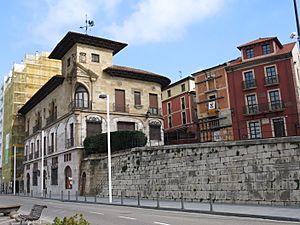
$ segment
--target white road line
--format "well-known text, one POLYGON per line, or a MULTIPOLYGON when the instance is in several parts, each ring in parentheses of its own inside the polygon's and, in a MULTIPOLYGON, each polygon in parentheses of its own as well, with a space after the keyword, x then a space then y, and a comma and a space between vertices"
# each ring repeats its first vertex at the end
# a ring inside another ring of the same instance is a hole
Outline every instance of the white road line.
POLYGON ((136 218, 123 216, 118 216, 119 218, 131 220, 136 220, 136 218))
POLYGON ((159 222, 154 222, 154 224, 163 225, 170 225, 170 224, 159 222))
POLYGON ((104 215, 103 213, 97 212, 89 212, 93 214, 104 215))

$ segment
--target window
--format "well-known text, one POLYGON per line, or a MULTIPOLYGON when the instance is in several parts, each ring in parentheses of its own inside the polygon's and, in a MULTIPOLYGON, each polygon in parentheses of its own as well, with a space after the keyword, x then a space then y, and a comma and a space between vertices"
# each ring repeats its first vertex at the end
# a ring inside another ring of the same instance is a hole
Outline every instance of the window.
POLYGON ((269 94, 270 106, 271 110, 278 110, 282 109, 282 105, 280 99, 280 94, 278 90, 274 90, 276 91, 270 91, 269 94))
POLYGON ((214 95, 212 95, 208 97, 209 101, 207 107, 208 105, 208 110, 211 110, 216 109, 216 100, 215 102, 216 96, 214 95))
POLYGON ((186 108, 185 103, 185 98, 183 96, 181 99, 181 109, 184 110, 186 108))
POLYGON ((286 136, 285 132, 284 119, 282 118, 274 118, 276 119, 272 119, 273 125, 274 137, 282 137, 286 136))
POLYGON ((65 169, 65 188, 68 189, 72 189, 72 171, 70 167, 68 165, 65 169))
POLYGON ((172 113, 171 108, 171 102, 168 102, 167 105, 167 110, 168 114, 171 114, 172 113))
POLYGON ((263 137, 261 135, 261 130, 260 123, 257 121, 253 121, 248 123, 249 129, 249 138, 251 139, 255 139, 263 137))
POLYGON ((160 141, 161 139, 161 126, 159 125, 151 125, 150 123, 149 127, 150 133, 150 140, 156 140, 160 141))
POLYGON ((71 153, 66 153, 68 154, 64 154, 64 162, 71 161, 72 160, 71 157, 71 153))
POLYGON ((125 90, 123 90, 115 89, 115 100, 114 111, 119 112, 126 112, 125 95, 125 90))
POLYGON ((214 90, 215 88, 215 84, 214 79, 211 79, 207 81, 207 90, 214 90))
POLYGON ((172 128, 172 116, 169 116, 168 119, 168 128, 172 128))
POLYGON ((126 122, 120 121, 118 122, 117 123, 117 130, 120 131, 134 131, 135 129, 135 123, 133 122, 126 122))
POLYGON ((150 114, 154 115, 158 115, 158 98, 157 94, 149 94, 149 110, 150 114))
POLYGON ((182 124, 186 124, 186 112, 182 112, 182 124))
POLYGON ((246 49, 246 58, 249 59, 254 57, 254 52, 253 48, 249 48, 251 49, 246 49))
POLYGON ((247 113, 251 114, 252 113, 257 113, 258 111, 258 107, 257 103, 256 96, 257 95, 254 94, 246 96, 247 102, 247 113))
POLYGON ((244 88, 246 89, 254 87, 256 87, 256 85, 254 77, 253 71, 246 71, 248 72, 244 72, 244 88))
POLYGON ((71 123, 69 125, 69 137, 67 139, 66 143, 66 147, 69 148, 74 146, 74 125, 75 124, 71 123))
POLYGON ((185 88, 185 84, 182 84, 181 86, 181 90, 183 93, 186 89, 185 88))
POLYGON ((270 66, 272 67, 266 67, 266 71, 265 84, 268 85, 270 84, 274 84, 278 83, 278 77, 276 73, 276 70, 275 66, 270 66))
POLYGON ((79 108, 88 108, 89 106, 89 96, 87 91, 86 88, 81 85, 79 86, 78 86, 75 92, 75 96, 74 107, 79 108))
POLYGON ((171 90, 167 90, 167 97, 171 97, 171 90))
POLYGON ((67 60, 67 67, 69 67, 71 63, 71 61, 70 56, 67 60))
POLYGON ((44 136, 44 144, 43 142, 44 150, 44 155, 46 155, 47 148, 45 147, 47 146, 46 139, 47 141, 46 136, 44 136))
POLYGON ((58 157, 54 157, 53 159, 52 157, 51 173, 51 185, 58 185, 58 157))
POLYGON ((80 52, 79 58, 79 62, 84 63, 86 63, 86 53, 80 52))
POLYGON ((86 124, 86 130, 87 134, 86 135, 87 137, 94 136, 98 134, 102 133, 102 122, 100 121, 87 121, 86 124))
POLYGON ((33 186, 37 186, 38 184, 38 163, 34 163, 33 166, 33 171, 32 182, 33 186))
POLYGON ((271 52, 270 45, 271 44, 266 44, 262 45, 262 51, 264 55, 269 54, 271 52))
POLYGON ((100 60, 98 59, 100 59, 99 54, 95 54, 93 53, 91 54, 92 60, 90 61, 94 62, 99 63, 100 60))
POLYGON ((141 92, 137 91, 134 91, 134 102, 135 106, 140 106, 141 104, 141 92))

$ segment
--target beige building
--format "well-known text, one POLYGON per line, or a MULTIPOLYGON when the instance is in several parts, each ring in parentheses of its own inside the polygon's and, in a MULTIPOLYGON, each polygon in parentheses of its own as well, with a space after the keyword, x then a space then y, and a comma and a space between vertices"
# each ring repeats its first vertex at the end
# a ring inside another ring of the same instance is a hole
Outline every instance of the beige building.
POLYGON ((161 113, 161 89, 171 83, 168 78, 152 73, 127 67, 113 66, 112 61, 114 55, 124 48, 127 44, 87 35, 70 32, 58 43, 48 58, 62 60, 62 75, 55 76, 42 87, 19 111, 25 117, 27 137, 25 139, 25 148, 24 155, 26 160, 24 164, 24 177, 25 191, 39 193, 43 188, 49 190, 54 194, 64 190, 69 190, 73 195, 77 191, 84 192, 85 186, 86 174, 80 172, 80 164, 83 157, 83 141, 88 136, 107 131, 106 99, 100 99, 99 95, 104 93, 110 97, 109 105, 110 117, 109 125, 112 131, 123 130, 139 130, 144 132, 148 138, 148 145, 163 145, 163 119, 161 113), (37 176, 43 171, 44 176, 37 176), (42 157, 44 161, 42 166, 42 157))

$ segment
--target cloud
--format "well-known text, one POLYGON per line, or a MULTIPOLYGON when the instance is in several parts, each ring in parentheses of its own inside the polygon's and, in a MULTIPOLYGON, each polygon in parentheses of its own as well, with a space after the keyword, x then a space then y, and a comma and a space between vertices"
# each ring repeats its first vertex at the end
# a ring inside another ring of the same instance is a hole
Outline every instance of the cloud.
POLYGON ((220 10, 223 4, 224 0, 146 0, 141 0, 137 5, 135 11, 130 15, 125 20, 122 24, 114 24, 109 27, 108 31, 114 38, 127 41, 128 42, 142 43, 166 41, 172 39, 176 39, 182 36, 186 30, 188 26, 194 23, 198 23, 213 15, 220 10))
MULTIPOLYGON (((84 25, 85 17, 86 13, 88 15, 88 19, 93 18, 100 11, 105 15, 110 13, 114 10, 121 0, 56 0, 43 0, 43 2, 45 9, 42 14, 38 14, 39 21, 34 21, 34 26, 33 35, 40 44, 52 45, 56 43, 67 31, 71 30, 75 30, 84 25)), ((41 2, 38 3, 41 5, 41 2)), ((97 20, 96 23, 97 26, 97 20)))

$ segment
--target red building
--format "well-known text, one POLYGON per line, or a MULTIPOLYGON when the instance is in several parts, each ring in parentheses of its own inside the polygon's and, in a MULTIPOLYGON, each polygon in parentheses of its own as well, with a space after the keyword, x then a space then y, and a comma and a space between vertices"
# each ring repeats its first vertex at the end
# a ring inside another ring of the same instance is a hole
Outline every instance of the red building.
POLYGON ((195 99, 195 83, 193 77, 187 77, 171 84, 162 91, 162 106, 164 121, 164 128, 165 144, 172 144, 187 143, 196 142, 197 140, 196 129, 197 131, 197 115, 195 99))
POLYGON ((240 46, 238 48, 241 52, 241 57, 236 60, 231 62, 226 68, 228 76, 228 81, 230 101, 232 116, 232 124, 235 140, 244 139, 265 138, 300 135, 299 116, 300 109, 299 98, 300 79, 299 68, 299 52, 296 43, 290 43, 282 45, 276 37, 261 38, 240 46))

